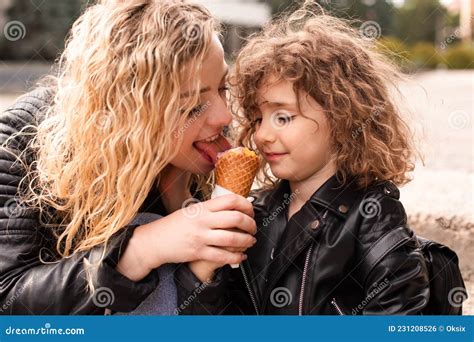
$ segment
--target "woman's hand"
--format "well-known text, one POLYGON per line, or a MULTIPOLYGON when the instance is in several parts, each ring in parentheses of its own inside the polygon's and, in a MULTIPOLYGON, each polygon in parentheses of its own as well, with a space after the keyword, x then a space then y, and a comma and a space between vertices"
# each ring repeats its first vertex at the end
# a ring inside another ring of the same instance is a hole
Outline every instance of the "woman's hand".
MULTIPOLYGON (((188 264, 189 268, 194 274, 201 282, 212 281, 214 274, 217 269, 222 267, 228 263, 221 264, 223 263, 218 263, 210 261, 202 260, 196 260, 198 261, 193 261, 188 264)), ((239 252, 244 253, 249 247, 227 247, 226 250, 232 252, 239 252)), ((231 231, 238 231, 235 229, 231 229, 231 231)))
POLYGON ((238 264, 246 258, 241 251, 251 247, 255 242, 256 223, 253 219, 253 211, 252 204, 242 196, 231 194, 194 204, 153 222, 137 227, 117 267, 120 272, 132 280, 137 281, 142 279, 153 269, 165 263, 180 263, 201 260, 215 266, 214 269, 226 264, 238 264), (230 251, 224 248, 231 247, 240 250, 230 251), (240 231, 231 231, 230 228, 236 228, 240 231))

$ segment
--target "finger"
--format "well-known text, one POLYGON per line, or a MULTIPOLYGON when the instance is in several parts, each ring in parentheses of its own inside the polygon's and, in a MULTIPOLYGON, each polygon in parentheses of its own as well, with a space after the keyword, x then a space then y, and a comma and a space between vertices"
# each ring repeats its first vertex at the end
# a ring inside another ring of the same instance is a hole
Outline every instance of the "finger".
MULTIPOLYGON (((225 249, 232 252, 240 252, 245 253, 245 251, 249 248, 243 247, 230 247, 226 246, 225 249)), ((241 232, 240 230, 236 229, 229 229, 229 231, 234 231, 241 232)), ((251 247, 253 247, 252 245, 251 247)))
POLYGON ((218 246, 223 247, 227 247, 248 248, 252 246, 256 243, 256 239, 251 235, 247 233, 239 232, 232 232, 227 230, 219 229, 209 230, 208 237, 208 245, 218 246))
POLYGON ((248 200, 242 196, 234 194, 229 194, 212 199, 207 201, 203 203, 208 210, 212 212, 216 212, 226 210, 236 210, 246 214, 251 217, 254 217, 254 213, 252 204, 248 200))
POLYGON ((241 248, 233 247, 225 247, 225 249, 231 252, 239 252, 244 253, 247 249, 248 248, 244 248, 240 247, 241 248))
POLYGON ((246 233, 246 232, 241 230, 237 228, 227 228, 229 229, 225 229, 232 232, 237 232, 246 233))
POLYGON ((218 211, 210 214, 206 219, 209 220, 208 225, 210 228, 217 229, 223 229, 236 228, 241 230, 244 232, 254 235, 257 229, 255 220, 252 218, 238 211, 218 211))
POLYGON ((202 250, 200 257, 201 259, 223 265, 230 264, 239 264, 246 259, 246 255, 242 253, 234 253, 221 248, 215 247, 207 247, 202 250))

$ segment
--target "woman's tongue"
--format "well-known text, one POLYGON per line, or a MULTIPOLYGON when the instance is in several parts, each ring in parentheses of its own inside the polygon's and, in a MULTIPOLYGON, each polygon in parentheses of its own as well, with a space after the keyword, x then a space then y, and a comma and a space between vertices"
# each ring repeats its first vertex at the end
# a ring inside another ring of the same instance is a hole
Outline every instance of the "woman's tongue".
POLYGON ((219 138, 212 142, 198 141, 194 143, 194 146, 199 150, 203 152, 209 156, 214 164, 216 163, 218 153, 223 152, 231 148, 231 146, 227 139, 221 135, 220 134, 219 138))

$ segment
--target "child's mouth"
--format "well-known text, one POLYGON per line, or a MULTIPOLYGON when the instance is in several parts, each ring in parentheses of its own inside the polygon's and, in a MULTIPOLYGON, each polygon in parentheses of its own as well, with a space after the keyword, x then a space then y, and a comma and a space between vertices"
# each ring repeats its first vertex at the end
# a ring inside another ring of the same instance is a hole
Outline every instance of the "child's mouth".
POLYGON ((283 157, 284 156, 288 154, 286 153, 264 153, 265 159, 270 162, 271 161, 277 161, 283 157))

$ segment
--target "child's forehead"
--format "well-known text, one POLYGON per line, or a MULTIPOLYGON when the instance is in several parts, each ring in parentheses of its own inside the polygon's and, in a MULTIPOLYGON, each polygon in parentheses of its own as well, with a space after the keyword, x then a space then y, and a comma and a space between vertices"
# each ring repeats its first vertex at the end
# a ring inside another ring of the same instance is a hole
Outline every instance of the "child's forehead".
POLYGON ((276 105, 297 105, 301 97, 307 93, 302 89, 298 89, 293 82, 286 80, 282 78, 272 77, 265 81, 260 84, 255 95, 255 103, 260 106, 265 104, 276 105))

